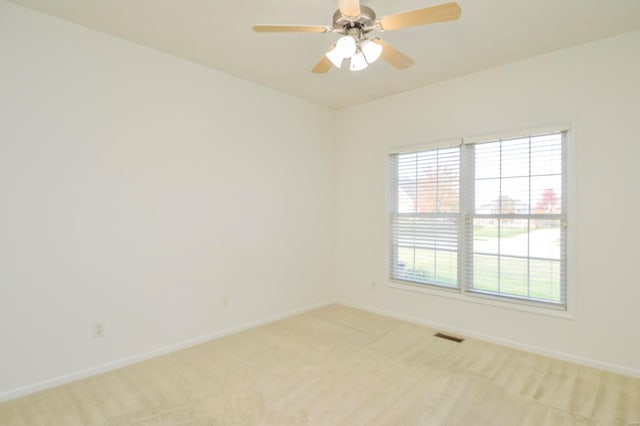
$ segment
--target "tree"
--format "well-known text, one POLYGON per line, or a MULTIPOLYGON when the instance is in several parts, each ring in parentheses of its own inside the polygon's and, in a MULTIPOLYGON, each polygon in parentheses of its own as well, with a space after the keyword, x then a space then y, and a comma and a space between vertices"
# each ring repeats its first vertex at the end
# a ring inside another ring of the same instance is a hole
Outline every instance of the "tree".
POLYGON ((457 170, 453 170, 446 165, 442 165, 436 169, 435 167, 424 168, 417 182, 417 212, 457 212, 459 207, 459 178, 457 170))
POLYGON ((560 213, 560 198, 558 197, 553 189, 545 189, 541 197, 537 202, 534 213, 543 214, 560 213))

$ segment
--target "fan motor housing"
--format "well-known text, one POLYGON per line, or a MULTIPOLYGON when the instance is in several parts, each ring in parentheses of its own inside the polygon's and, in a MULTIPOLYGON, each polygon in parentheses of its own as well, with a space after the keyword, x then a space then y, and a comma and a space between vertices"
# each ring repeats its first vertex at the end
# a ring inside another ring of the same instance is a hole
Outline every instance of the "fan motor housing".
POLYGON ((339 9, 334 13, 333 20, 333 28, 341 32, 343 31, 347 31, 352 28, 357 28, 361 29, 370 28, 373 26, 376 19, 376 13, 370 8, 361 4, 360 8, 361 10, 360 16, 354 20, 344 17, 339 9))

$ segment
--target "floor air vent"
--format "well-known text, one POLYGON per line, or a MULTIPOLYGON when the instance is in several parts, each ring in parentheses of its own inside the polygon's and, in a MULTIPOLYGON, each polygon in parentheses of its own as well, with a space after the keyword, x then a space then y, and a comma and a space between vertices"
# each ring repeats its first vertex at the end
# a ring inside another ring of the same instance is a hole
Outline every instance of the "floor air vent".
POLYGON ((459 343, 464 341, 464 339, 441 333, 437 333, 433 336, 440 338, 452 341, 459 343))

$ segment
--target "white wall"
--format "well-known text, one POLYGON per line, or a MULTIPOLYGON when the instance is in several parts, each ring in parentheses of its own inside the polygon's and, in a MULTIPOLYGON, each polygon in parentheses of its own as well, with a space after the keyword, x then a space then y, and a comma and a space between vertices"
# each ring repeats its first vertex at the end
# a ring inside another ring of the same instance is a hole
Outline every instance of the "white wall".
POLYGON ((332 111, 176 58, 0 1, 0 400, 62 381, 78 372, 329 300, 332 276, 334 160, 332 111), (105 322, 107 335, 101 339, 92 338, 92 323, 105 322), (230 308, 222 308, 221 297, 230 297, 230 308))
POLYGON ((337 178, 337 277, 335 289, 339 299, 354 304, 510 344, 640 376, 640 280, 635 270, 638 263, 640 228, 637 221, 640 208, 640 138, 640 31, 612 38, 515 63, 347 109, 338 113, 337 178), (562 319, 385 287, 385 213, 385 173, 386 155, 390 146, 414 145, 453 137, 470 136, 563 121, 573 121, 575 146, 575 222, 570 224, 575 235, 575 272, 571 278, 574 286, 575 320, 562 319), (369 127, 370 133, 358 135, 352 131, 369 127), (369 284, 373 280, 379 284, 374 291, 369 284))

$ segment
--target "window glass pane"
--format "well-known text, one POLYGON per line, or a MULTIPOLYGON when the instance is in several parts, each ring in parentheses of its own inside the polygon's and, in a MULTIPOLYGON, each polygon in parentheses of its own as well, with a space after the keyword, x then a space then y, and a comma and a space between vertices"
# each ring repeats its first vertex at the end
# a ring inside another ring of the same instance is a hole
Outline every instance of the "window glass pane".
POLYGON ((436 254, 436 282, 455 287, 457 284, 457 260, 458 262, 457 252, 437 251, 436 254))
POLYGON ((495 292, 499 291, 499 264, 497 256, 476 255, 472 256, 474 261, 473 266, 473 288, 481 290, 486 290, 495 292))
POLYGON ((506 178, 501 180, 501 193, 500 198, 496 201, 501 205, 500 214, 529 214, 529 177, 524 178, 506 178))
POLYGON ((431 249, 415 249, 415 269, 416 277, 420 280, 431 282, 435 282, 435 251, 431 249))
POLYGON ((521 296, 528 296, 528 259, 511 258, 511 257, 502 256, 500 259, 500 292, 505 294, 521 296))
POLYGON ((484 179, 475 181, 475 214, 498 214, 500 210, 500 179, 484 179))
POLYGON ((425 282, 433 282, 435 277, 435 251, 426 249, 417 249, 401 248, 399 256, 402 273, 395 277, 412 281, 425 282))
POLYGON ((532 259, 530 262, 530 297, 559 303, 562 302, 561 281, 561 268, 560 261, 554 260, 538 260, 532 259))
POLYGON ((473 252, 476 253, 492 254, 499 255, 499 220, 492 218, 474 218, 473 239, 473 252))
POLYGON ((415 249, 411 247, 398 247, 398 255, 397 264, 395 269, 396 273, 395 277, 400 278, 406 277, 407 271, 411 271, 415 270, 415 249))
POLYGON ((529 246, 528 220, 504 219, 500 219, 500 245, 499 249, 501 255, 521 256, 525 257, 528 256, 529 246))
POLYGON ((548 176, 531 177, 531 184, 532 213, 539 214, 558 214, 562 213, 562 176, 558 175, 552 175, 548 176))
POLYGON ((561 260, 561 255, 562 237, 560 220, 531 220, 531 231, 529 241, 530 246, 529 250, 531 258, 540 258, 561 260))

